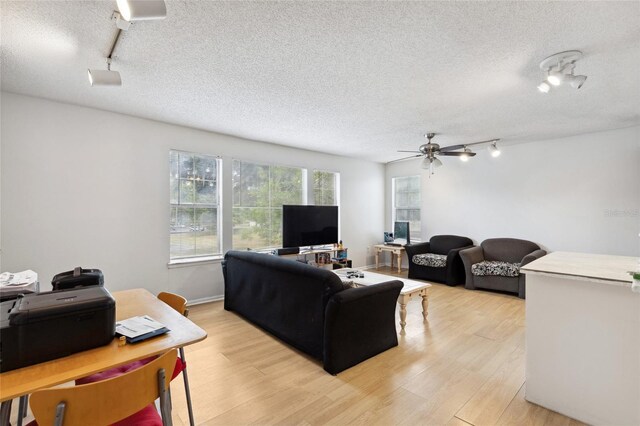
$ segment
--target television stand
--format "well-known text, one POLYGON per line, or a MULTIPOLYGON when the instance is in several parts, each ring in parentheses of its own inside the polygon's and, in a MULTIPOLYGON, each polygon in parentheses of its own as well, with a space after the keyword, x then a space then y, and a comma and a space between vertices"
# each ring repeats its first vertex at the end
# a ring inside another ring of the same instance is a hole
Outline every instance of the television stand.
POLYGON ((339 269, 345 267, 352 268, 352 262, 347 255, 347 248, 316 248, 310 247, 308 250, 300 251, 300 253, 295 255, 282 255, 279 257, 289 257, 296 256, 296 260, 301 260, 305 263, 309 264, 313 261, 314 266, 321 267, 332 265, 332 269, 339 269), (311 255, 315 255, 312 260, 307 257, 311 255))

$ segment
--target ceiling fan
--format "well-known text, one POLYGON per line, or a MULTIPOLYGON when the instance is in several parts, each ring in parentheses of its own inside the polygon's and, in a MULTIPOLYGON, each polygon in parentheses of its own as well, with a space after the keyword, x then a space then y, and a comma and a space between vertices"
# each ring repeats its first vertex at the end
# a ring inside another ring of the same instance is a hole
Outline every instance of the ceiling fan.
POLYGON ((494 148, 499 139, 494 139, 464 144, 452 145, 441 148, 439 144, 431 142, 436 133, 427 133, 425 136, 429 142, 420 146, 417 151, 413 151, 399 150, 398 152, 414 153, 416 154, 387 162, 392 163, 420 157, 424 157, 421 167, 429 170, 433 175, 433 169, 442 166, 442 162, 436 156, 454 156, 458 157, 463 161, 468 161, 469 158, 477 154, 467 147, 475 145, 487 143, 492 143, 494 148))

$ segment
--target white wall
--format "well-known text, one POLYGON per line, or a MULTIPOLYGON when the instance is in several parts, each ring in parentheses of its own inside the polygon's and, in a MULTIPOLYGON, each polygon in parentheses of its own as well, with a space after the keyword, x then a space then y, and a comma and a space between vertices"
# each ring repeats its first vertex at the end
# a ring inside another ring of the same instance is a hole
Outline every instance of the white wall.
MULTIPOLYGON (((640 255, 640 127, 587 134, 552 140, 502 146, 502 156, 493 159, 484 147, 477 150, 478 154, 465 164, 456 158, 443 158, 444 165, 430 177, 426 171, 422 171, 422 236, 424 241, 436 234, 455 234, 467 236, 477 242, 494 237, 511 237, 531 240, 553 251, 569 251, 636 256, 640 255)), ((391 204, 390 193, 391 177, 416 174, 420 166, 419 161, 408 161, 387 165, 385 185, 387 189, 385 227, 389 228, 391 220, 391 204)))
MULTIPOLYGON (((380 241, 384 225, 384 168, 381 164, 252 141, 108 112, 2 92, 1 107, 1 226, 2 270, 34 269, 47 290, 53 274, 78 266, 100 268, 104 271, 106 284, 112 291, 143 286, 153 292, 168 291, 177 292, 192 300, 219 297, 224 293, 219 262, 168 269, 169 253, 168 152, 171 148, 221 156, 228 171, 232 158, 341 172, 341 236, 355 265, 362 266, 374 262, 366 248, 380 241)), ((223 211, 230 213, 231 181, 223 177, 223 211)))

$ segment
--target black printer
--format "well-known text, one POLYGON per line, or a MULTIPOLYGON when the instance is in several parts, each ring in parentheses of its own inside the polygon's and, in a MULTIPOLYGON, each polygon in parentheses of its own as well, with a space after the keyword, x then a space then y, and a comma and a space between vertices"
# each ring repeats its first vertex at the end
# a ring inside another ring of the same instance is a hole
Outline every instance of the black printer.
POLYGON ((115 335, 115 301, 107 289, 98 285, 67 290, 29 294, 0 303, 0 373, 58 358, 89 349, 109 344, 115 335))

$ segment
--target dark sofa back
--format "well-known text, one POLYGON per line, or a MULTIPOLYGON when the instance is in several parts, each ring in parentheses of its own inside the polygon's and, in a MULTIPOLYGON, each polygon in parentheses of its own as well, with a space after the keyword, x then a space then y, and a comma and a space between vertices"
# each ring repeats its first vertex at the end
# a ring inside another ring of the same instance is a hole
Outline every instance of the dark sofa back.
POLYGON ((459 236, 453 235, 439 235, 431 237, 430 241, 430 251, 437 254, 446 255, 448 254, 450 250, 454 249, 473 245, 472 240, 466 237, 459 236))
POLYGON ((481 244, 484 254, 484 259, 490 261, 503 261, 515 263, 522 262, 523 257, 541 248, 538 245, 530 241, 511 238, 495 238, 493 239, 486 239, 481 244))
POLYGON ((344 288, 339 277, 330 271, 314 267, 291 260, 282 259, 271 255, 240 251, 228 251, 223 266, 225 282, 225 309, 235 311, 289 344, 317 358, 322 359, 325 307, 330 297, 344 288))

